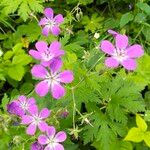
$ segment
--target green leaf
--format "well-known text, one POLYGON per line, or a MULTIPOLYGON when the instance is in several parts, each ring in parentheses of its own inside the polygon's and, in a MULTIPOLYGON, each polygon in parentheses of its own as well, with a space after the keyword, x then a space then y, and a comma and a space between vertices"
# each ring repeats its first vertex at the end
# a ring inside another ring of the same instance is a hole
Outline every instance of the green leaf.
POLYGON ((130 12, 127 13, 123 15, 122 16, 120 22, 120 26, 121 28, 127 24, 131 21, 132 21, 134 17, 132 13, 130 12))
POLYGON ((143 118, 140 117, 140 115, 136 114, 136 123, 139 129, 143 130, 141 131, 146 131, 147 129, 147 125, 143 118))
POLYGON ((136 6, 146 13, 148 14, 146 15, 150 15, 150 6, 146 3, 138 2, 136 5, 136 6))
POLYGON ((2 107, 6 112, 7 110, 6 105, 8 104, 9 100, 9 99, 6 93, 5 92, 4 96, 1 101, 2 101, 2 107))
POLYGON ((141 142, 143 139, 143 135, 144 135, 142 131, 141 130, 141 129, 134 127, 130 129, 127 135, 124 140, 127 141, 137 142, 141 142))
POLYGON ((8 68, 8 76, 13 79, 18 81, 22 81, 21 80, 24 74, 24 67, 19 65, 15 65, 8 68))
POLYGON ((147 146, 150 147, 150 131, 146 131, 148 132, 145 132, 144 136, 144 140, 147 146))

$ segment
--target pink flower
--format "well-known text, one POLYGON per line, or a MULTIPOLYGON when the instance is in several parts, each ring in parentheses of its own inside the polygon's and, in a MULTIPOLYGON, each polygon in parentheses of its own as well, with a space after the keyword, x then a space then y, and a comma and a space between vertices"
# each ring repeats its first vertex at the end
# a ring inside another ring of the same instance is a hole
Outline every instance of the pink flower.
POLYGON ((47 43, 43 41, 40 41, 36 43, 35 46, 37 50, 35 50, 31 49, 29 52, 30 55, 36 59, 41 60, 42 64, 45 66, 51 65, 50 64, 54 59, 63 55, 64 55, 64 51, 62 50, 61 49, 61 43, 57 41, 53 41, 48 48, 48 44, 47 43))
POLYGON ((115 68, 119 66, 119 64, 123 66, 125 69, 130 70, 135 70, 137 65, 136 64, 135 58, 141 57, 144 53, 143 49, 142 49, 141 45, 137 44, 130 46, 128 44, 128 37, 126 35, 116 34, 115 37, 116 42, 115 46, 110 42, 107 40, 102 41, 100 47, 102 51, 109 55, 109 57, 107 57, 105 61, 105 65, 112 68, 115 68))
POLYGON ((110 34, 114 36, 114 37, 119 34, 119 33, 113 30, 109 29, 108 32, 110 34))
POLYGON ((22 119, 21 124, 30 125, 27 128, 26 133, 30 135, 34 135, 36 131, 37 127, 39 128, 41 132, 47 131, 46 130, 48 126, 46 122, 42 120, 45 119, 50 115, 50 111, 46 108, 43 109, 39 112, 41 113, 38 113, 38 109, 37 106, 33 106, 32 108, 31 106, 28 112, 29 112, 29 115, 26 115, 22 116, 22 119))
POLYGON ((64 150, 64 149, 63 145, 58 142, 64 142, 66 140, 67 136, 65 132, 63 131, 61 131, 56 134, 56 131, 54 127, 53 126, 49 126, 51 127, 48 127, 46 133, 48 135, 41 135, 38 137, 38 141, 41 145, 45 145, 47 146, 43 149, 46 150, 64 150))
POLYGON ((50 32, 54 35, 56 36, 59 35, 60 31, 59 25, 64 21, 64 19, 62 15, 60 14, 59 14, 54 17, 54 13, 52 8, 46 8, 44 11, 45 17, 40 20, 39 25, 42 26, 43 26, 42 33, 43 35, 48 36, 49 32, 50 32))
POLYGON ((36 93, 40 96, 45 96, 50 90, 51 92, 53 97, 57 99, 59 99, 65 95, 65 90, 63 86, 60 84, 65 83, 70 83, 72 82, 74 77, 72 72, 68 70, 64 70, 64 71, 59 73, 59 70, 62 65, 62 62, 59 58, 52 63, 51 64, 49 68, 50 71, 49 71, 44 67, 41 65, 34 65, 32 69, 31 70, 32 75, 37 78, 42 79, 42 81, 37 84, 35 89, 36 93))

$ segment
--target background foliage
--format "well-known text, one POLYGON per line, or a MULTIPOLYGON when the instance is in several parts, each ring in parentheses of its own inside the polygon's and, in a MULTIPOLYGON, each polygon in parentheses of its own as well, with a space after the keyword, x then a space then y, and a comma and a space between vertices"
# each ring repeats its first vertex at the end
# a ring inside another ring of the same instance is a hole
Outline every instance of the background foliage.
POLYGON ((1 105, 0 114, 0 149, 7 149, 18 150, 29 149, 30 144, 35 140, 35 137, 30 137, 25 134, 24 127, 12 124, 18 120, 7 113, 6 108, 7 103, 22 94, 35 97, 40 107, 45 106, 52 110, 52 114, 48 121, 50 124, 54 125, 60 130, 65 130, 68 134, 68 138, 65 144, 66 150, 95 150, 148 150, 150 146, 149 134, 150 114, 150 32, 150 8, 148 0, 64 0, 66 1, 58 0, 1 0, 0 3, 0 90, 1 105), (67 93, 65 97, 58 101, 54 100, 50 94, 43 98, 39 98, 34 92, 34 86, 36 82, 31 76, 30 72, 31 66, 36 62, 28 54, 29 49, 34 47, 34 43, 38 40, 44 40, 49 43, 56 39, 61 41, 64 50, 66 54, 63 58, 64 64, 64 69, 70 69, 74 71, 75 79, 71 85, 67 85, 67 93), (126 34, 130 37, 130 43, 138 43, 142 45, 145 51, 145 55, 138 60, 138 68, 133 72, 127 72, 122 68, 114 69, 109 69, 104 66, 104 55, 99 50, 99 42, 105 39, 113 40, 107 33, 107 29, 113 29, 121 33, 126 34), (38 25, 38 21, 42 15, 44 7, 52 7, 57 14, 62 13, 65 18, 65 22, 61 25, 62 31, 60 38, 50 35, 46 39, 41 33, 41 29, 38 25), (135 115, 138 114, 144 118, 143 123, 147 127, 144 129, 146 140, 137 140, 138 136, 131 132, 132 128, 136 126, 136 122, 135 115), (70 112, 66 119, 61 114, 65 111, 70 112), (94 37, 95 33, 99 34, 98 38, 94 37))

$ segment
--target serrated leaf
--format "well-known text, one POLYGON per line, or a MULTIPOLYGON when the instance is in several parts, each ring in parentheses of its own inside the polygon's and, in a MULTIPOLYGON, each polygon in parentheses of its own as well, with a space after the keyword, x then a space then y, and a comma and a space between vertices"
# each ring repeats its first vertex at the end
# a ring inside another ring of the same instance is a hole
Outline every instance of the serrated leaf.
POLYGON ((127 135, 124 140, 127 141, 137 142, 141 142, 143 139, 143 134, 144 136, 143 132, 138 128, 134 127, 130 129, 127 135))
POLYGON ((147 125, 143 118, 140 117, 140 115, 136 114, 136 123, 139 129, 143 130, 141 131, 146 131, 147 129, 147 125))
POLYGON ((127 24, 131 21, 132 21, 134 17, 132 13, 130 12, 127 13, 123 15, 122 16, 120 22, 120 26, 121 28, 127 24))

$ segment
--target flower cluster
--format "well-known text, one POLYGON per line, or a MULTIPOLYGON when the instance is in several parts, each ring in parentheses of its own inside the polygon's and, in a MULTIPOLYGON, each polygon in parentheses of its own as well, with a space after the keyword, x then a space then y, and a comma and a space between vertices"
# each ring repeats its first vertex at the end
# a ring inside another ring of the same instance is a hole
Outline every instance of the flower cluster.
POLYGON ((141 45, 137 44, 133 45, 130 46, 128 42, 128 37, 125 35, 120 34, 112 30, 108 30, 108 32, 114 36, 115 40, 115 46, 110 42, 107 40, 103 40, 100 45, 100 48, 103 52, 107 54, 108 56, 105 61, 105 65, 108 67, 115 68, 119 66, 120 65, 122 65, 125 69, 130 70, 135 70, 137 65, 136 64, 135 58, 141 57, 144 53, 144 52, 141 45))

